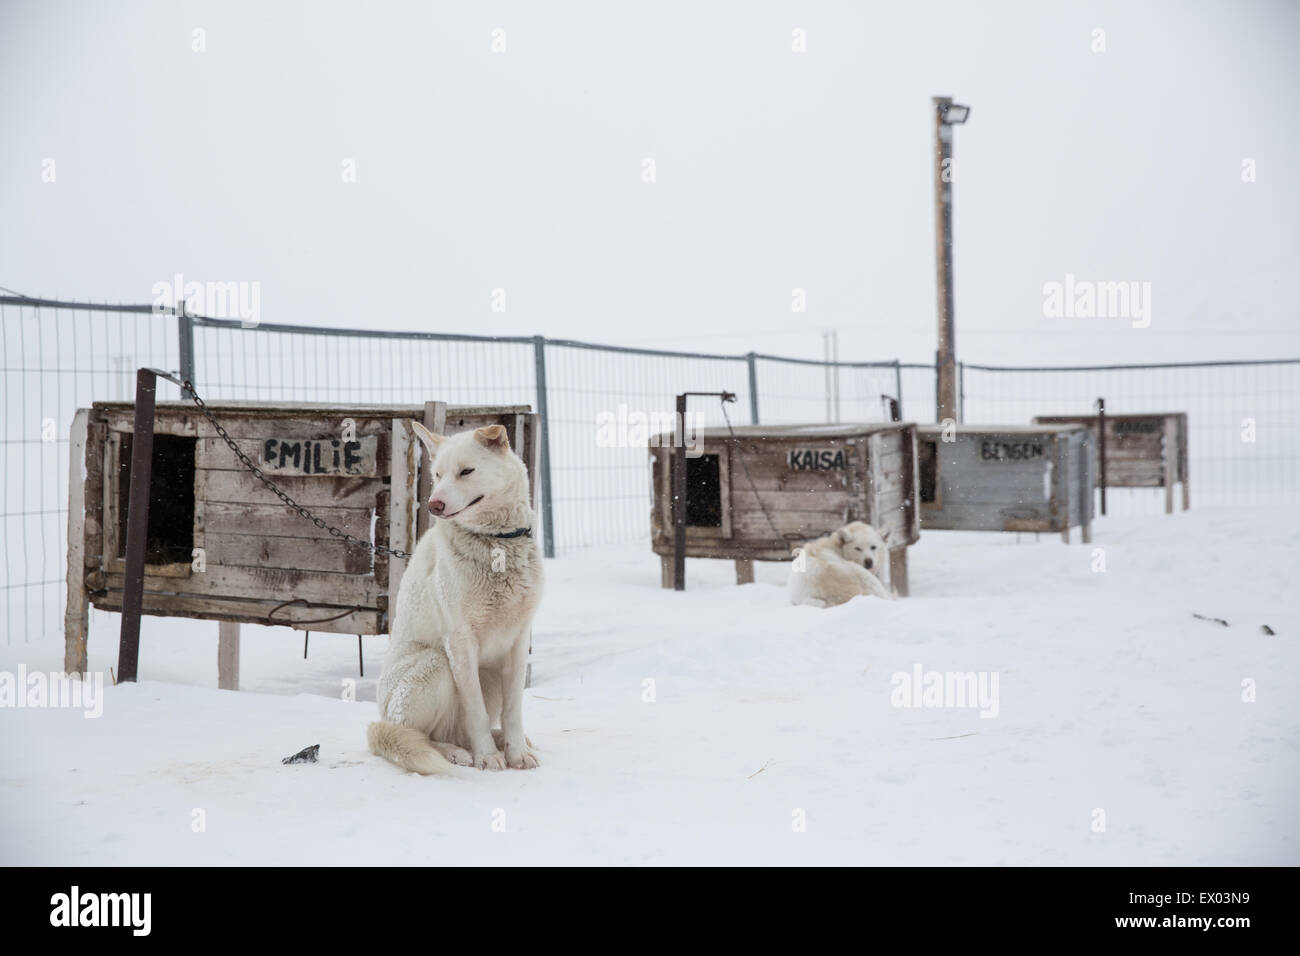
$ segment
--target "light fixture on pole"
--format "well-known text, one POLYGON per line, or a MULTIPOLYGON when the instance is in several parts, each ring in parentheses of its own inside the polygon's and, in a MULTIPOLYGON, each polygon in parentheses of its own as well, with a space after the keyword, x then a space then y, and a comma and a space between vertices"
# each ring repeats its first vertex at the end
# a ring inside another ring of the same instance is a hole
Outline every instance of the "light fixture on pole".
POLYGON ((966 122, 971 109, 968 105, 955 104, 950 97, 934 97, 935 139, 935 193, 936 255, 938 306, 938 330, 936 360, 936 422, 941 423, 948 419, 957 421, 959 417, 956 374, 952 257, 952 127, 966 122))

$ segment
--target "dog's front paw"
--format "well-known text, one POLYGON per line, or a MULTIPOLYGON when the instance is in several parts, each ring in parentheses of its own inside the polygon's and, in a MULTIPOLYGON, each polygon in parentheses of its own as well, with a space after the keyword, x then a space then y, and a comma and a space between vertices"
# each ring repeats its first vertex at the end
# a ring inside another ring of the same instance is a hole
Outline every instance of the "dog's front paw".
POLYGON ((516 748, 507 746, 505 753, 506 764, 513 769, 534 769, 540 766, 540 761, 529 747, 520 747, 516 748))
POLYGON ((474 754, 474 766, 479 769, 483 770, 496 771, 504 770, 506 766, 505 760, 501 752, 495 750, 490 752, 474 754))

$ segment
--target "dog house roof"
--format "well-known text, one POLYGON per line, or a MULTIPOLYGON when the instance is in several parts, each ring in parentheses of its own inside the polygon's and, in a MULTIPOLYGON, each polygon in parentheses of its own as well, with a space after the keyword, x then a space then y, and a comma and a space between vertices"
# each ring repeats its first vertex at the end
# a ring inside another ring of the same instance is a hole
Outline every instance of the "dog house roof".
MULTIPOLYGON (((888 422, 864 422, 858 423, 774 425, 738 425, 730 430, 724 427, 711 426, 701 429, 699 433, 703 439, 727 439, 734 432, 735 437, 749 439, 842 438, 856 437, 880 431, 889 431, 904 427, 910 427, 910 423, 888 422)), ((670 437, 671 433, 663 433, 659 438, 670 437)))
MULTIPOLYGON (((1087 427, 1082 424, 1003 425, 975 425, 963 424, 956 425, 954 430, 958 434, 1014 434, 1037 435, 1045 433, 1072 433, 1087 427)), ((944 426, 936 424, 927 424, 918 426, 919 431, 927 434, 944 430, 944 426)))
MULTIPOLYGON (((337 415, 344 413, 380 417, 421 418, 425 407, 420 404, 399 405, 391 404, 284 402, 271 402, 232 400, 213 400, 204 402, 213 412, 222 411, 256 415, 300 417, 313 414, 337 415)), ((487 414, 516 414, 529 413, 532 409, 527 405, 450 405, 446 406, 448 415, 472 412, 476 415, 487 414)), ((156 403, 157 410, 178 411, 197 411, 196 407, 190 401, 161 401, 156 403)), ((134 401, 100 401, 92 403, 95 409, 108 410, 130 410, 134 408, 134 401)))
MULTIPOLYGON (((1114 412, 1107 410, 1105 417, 1109 419, 1118 418, 1132 419, 1137 418, 1164 418, 1184 416, 1186 412, 1114 412)), ((1046 422, 1082 419, 1094 420, 1098 417, 1095 413, 1074 415, 1066 414, 1034 416, 1046 422)))

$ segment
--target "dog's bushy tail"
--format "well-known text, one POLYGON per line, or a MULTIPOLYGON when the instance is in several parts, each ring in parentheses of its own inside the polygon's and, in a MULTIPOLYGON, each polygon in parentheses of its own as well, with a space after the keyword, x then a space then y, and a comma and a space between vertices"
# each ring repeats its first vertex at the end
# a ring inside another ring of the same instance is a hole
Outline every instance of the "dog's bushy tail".
POLYGON ((377 756, 385 758, 404 770, 425 775, 449 773, 451 765, 433 746, 428 737, 419 730, 391 722, 379 721, 368 724, 367 737, 370 751, 377 756))

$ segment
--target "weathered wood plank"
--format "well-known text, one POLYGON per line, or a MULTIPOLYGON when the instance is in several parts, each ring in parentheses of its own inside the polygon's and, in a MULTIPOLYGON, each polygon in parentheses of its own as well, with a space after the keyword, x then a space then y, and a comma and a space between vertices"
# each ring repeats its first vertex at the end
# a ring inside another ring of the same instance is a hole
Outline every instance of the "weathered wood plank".
POLYGON ((854 502, 854 496, 846 489, 837 489, 820 492, 788 491, 771 491, 754 493, 745 488, 743 476, 740 487, 734 487, 731 496, 734 526, 735 514, 761 511, 759 501, 769 512, 784 511, 822 511, 842 513, 854 502))
POLYGON ((1166 506, 1165 510, 1168 515, 1174 511, 1174 486, 1177 480, 1178 457, 1178 421, 1174 418, 1167 418, 1163 424, 1163 482, 1165 489, 1166 506))
MULTIPOLYGON (((416 529, 417 541, 427 530, 431 519, 426 506, 432 492, 433 485, 431 464, 433 455, 419 442, 420 458, 417 485, 418 503, 416 513, 416 529)), ((449 424, 446 416, 447 408, 446 404, 441 402, 429 402, 424 405, 422 425, 435 434, 446 435, 449 424)))
MULTIPOLYGON (((238 599, 273 597, 286 601, 301 598, 312 602, 343 606, 378 607, 379 588, 372 577, 322 572, 272 568, 224 567, 210 565, 206 572, 194 573, 190 578, 169 578, 151 574, 146 566, 145 588, 154 592, 227 597, 238 599)), ((105 586, 121 589, 125 574, 110 572, 102 575, 105 586)))
MULTIPOLYGON (((143 612, 152 616, 172 616, 215 621, 230 620, 235 622, 266 625, 266 615, 275 608, 278 601, 248 601, 189 595, 177 595, 145 591, 143 601, 143 612)), ((320 618, 330 617, 346 609, 337 609, 291 606, 275 612, 274 623, 298 629, 333 633, 366 634, 384 633, 380 627, 380 612, 374 609, 351 612, 337 621, 317 623, 320 618)), ((95 606, 104 610, 121 611, 121 591, 111 591, 94 597, 95 606)))
MULTIPOLYGON (((278 418, 288 416, 309 414, 341 419, 345 417, 382 419, 390 422, 392 418, 403 417, 418 420, 423 408, 420 404, 386 403, 336 403, 314 402, 212 399, 205 403, 215 413, 231 413, 245 417, 278 418)), ((448 410, 456 415, 496 415, 526 413, 531 410, 529 405, 486 405, 448 405, 448 410)), ((130 417, 134 406, 132 401, 93 401, 92 408, 106 414, 117 413, 130 417)), ((177 414, 195 413, 196 409, 190 401, 173 400, 157 402, 158 413, 177 414)))
MULTIPOLYGON (((304 414, 288 414, 269 416, 235 412, 217 413, 213 413, 233 439, 265 439, 269 437, 294 436, 303 439, 332 439, 340 437, 346 419, 352 419, 356 436, 387 436, 391 426, 391 418, 343 414, 314 417, 304 414)), ((193 408, 188 411, 164 411, 160 406, 155 422, 155 433, 178 435, 221 441, 219 434, 206 417, 193 408)), ((130 433, 134 427, 133 410, 108 410, 105 417, 111 431, 130 433)))
POLYGON ((123 476, 120 467, 121 435, 108 429, 105 435, 103 459, 103 479, 101 488, 102 536, 101 565, 107 567, 125 551, 119 547, 120 524, 119 509, 120 491, 123 476))
POLYGON ((525 463, 530 479, 530 502, 535 511, 540 509, 540 416, 535 413, 530 413, 525 416, 525 449, 521 456, 525 463))
MULTIPOLYGON (((391 495, 387 487, 378 496, 373 535, 374 543, 383 546, 390 546, 390 521, 391 495)), ((390 557, 385 553, 376 551, 371 555, 372 571, 381 590, 381 607, 387 608, 387 588, 389 581, 389 569, 390 557)))
MULTIPOLYGON (((204 515, 204 530, 206 534, 244 535, 312 539, 331 539, 329 532, 319 528, 292 509, 278 503, 272 496, 272 504, 247 504, 235 502, 209 502, 204 515)), ((317 507, 313 511, 330 525, 356 537, 369 539, 372 515, 368 509, 317 507)))
POLYGON ((923 532, 927 530, 1025 531, 1044 532, 1059 531, 1059 527, 1045 502, 1038 506, 1020 505, 999 509, 990 507, 984 504, 966 505, 945 504, 943 508, 923 507, 922 520, 923 532))
MULTIPOLYGON (((721 559, 734 561, 738 558, 754 560, 773 561, 789 561, 793 559, 792 549, 799 543, 793 540, 787 543, 766 545, 758 543, 740 545, 716 540, 714 543, 700 542, 689 547, 688 555, 693 558, 721 559)), ((671 541, 665 543, 655 542, 652 546, 653 552, 671 564, 673 559, 671 541)), ((668 588, 672 587, 672 568, 663 569, 661 559, 661 581, 668 588)))
POLYGON ((843 511, 773 511, 771 515, 778 534, 774 533, 766 518, 759 512, 740 512, 733 515, 733 538, 762 541, 774 541, 778 536, 795 535, 802 537, 817 537, 841 527, 846 523, 843 511))
POLYGON ((80 408, 74 416, 69 435, 69 464, 66 585, 67 593, 64 625, 65 647, 64 672, 70 674, 84 674, 87 669, 87 644, 89 620, 89 600, 85 589, 86 543, 85 531, 86 491, 84 472, 86 466, 89 410, 80 408))
POLYGON ((88 424, 85 453, 84 526, 84 563, 87 568, 99 566, 102 560, 103 548, 103 497, 104 439, 107 431, 103 423, 95 421, 93 414, 88 424))
MULTIPOLYGON (((312 453, 311 462, 304 466, 303 443, 314 442, 313 450, 319 449, 322 469, 316 476, 329 477, 331 472, 357 477, 374 477, 388 472, 387 442, 381 442, 379 435, 360 435, 353 448, 337 436, 330 438, 303 439, 298 436, 280 436, 267 433, 264 437, 236 440, 236 446, 268 475, 282 474, 300 476, 308 476, 317 456, 312 453), (284 443, 297 444, 297 455, 283 447, 284 443), (357 457, 355 461, 343 457, 349 449, 357 457), (332 456, 338 452, 337 465, 332 456)), ((196 440, 196 467, 200 469, 241 471, 247 469, 219 437, 196 440)))
POLYGON ((359 547, 350 547, 340 539, 324 538, 258 536, 251 531, 240 534, 206 533, 207 566, 280 568, 362 575, 372 573, 371 553, 359 547))
MULTIPOLYGON (((300 504, 314 510, 315 506, 374 509, 378 494, 382 489, 383 481, 377 478, 329 477, 277 477, 273 480, 279 488, 300 504)), ((212 501, 260 504, 273 504, 280 500, 261 482, 247 471, 201 470, 196 471, 196 495, 212 501)))
MULTIPOLYGON (((389 510, 389 546, 409 553, 414 550, 416 513, 419 501, 417 494, 419 441, 409 419, 397 418, 392 421, 392 455, 389 510)), ((388 598, 388 628, 392 628, 402 579, 409 560, 393 556, 389 561, 388 598)))
MULTIPOLYGON (((848 493, 851 486, 852 473, 847 470, 823 471, 774 471, 770 469, 750 469, 750 476, 753 480, 753 486, 761 492, 798 492, 812 494, 840 491, 848 493)), ((748 491, 751 487, 742 472, 736 482, 738 488, 748 491)))

